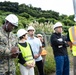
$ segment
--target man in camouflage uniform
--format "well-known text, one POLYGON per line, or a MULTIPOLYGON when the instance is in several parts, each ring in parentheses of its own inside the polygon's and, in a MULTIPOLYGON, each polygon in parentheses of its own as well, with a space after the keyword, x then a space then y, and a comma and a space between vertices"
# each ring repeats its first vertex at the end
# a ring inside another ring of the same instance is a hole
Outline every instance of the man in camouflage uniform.
POLYGON ((13 49, 17 51, 16 47, 15 49, 15 44, 17 40, 15 36, 15 34, 14 36, 12 32, 11 32, 14 28, 15 27, 19 26, 18 25, 18 20, 17 16, 13 14, 9 14, 5 19, 5 24, 1 27, 0 28, 0 75, 15 75, 15 65, 13 59, 11 57, 11 52, 13 49))

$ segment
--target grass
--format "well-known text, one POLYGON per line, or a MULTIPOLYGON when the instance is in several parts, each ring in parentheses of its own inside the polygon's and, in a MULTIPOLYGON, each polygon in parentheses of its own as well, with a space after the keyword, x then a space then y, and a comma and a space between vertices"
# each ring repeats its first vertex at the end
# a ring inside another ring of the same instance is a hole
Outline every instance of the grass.
MULTIPOLYGON (((55 72, 55 63, 53 53, 53 51, 50 45, 49 44, 46 48, 47 52, 45 63, 44 68, 45 75, 48 75, 54 72, 55 72)), ((70 63, 70 68, 72 68, 73 62, 72 64, 73 58, 72 60, 72 55, 69 48, 68 47, 68 52, 70 63)), ((16 66, 16 75, 22 75, 20 73, 19 66, 16 66)), ((38 75, 38 72, 36 66, 35 69, 35 75, 38 75)), ((17 65, 17 64, 16 63, 16 65, 17 65)))

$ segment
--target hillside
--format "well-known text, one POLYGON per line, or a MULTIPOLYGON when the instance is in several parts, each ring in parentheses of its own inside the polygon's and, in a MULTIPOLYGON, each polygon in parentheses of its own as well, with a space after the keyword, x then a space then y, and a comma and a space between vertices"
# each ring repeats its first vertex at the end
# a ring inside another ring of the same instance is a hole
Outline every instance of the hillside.
MULTIPOLYGON (((63 28, 65 33, 66 33, 69 27, 74 25, 76 23, 73 21, 74 15, 66 16, 68 15, 59 15, 59 13, 51 10, 47 10, 47 11, 40 9, 42 8, 33 7, 32 5, 20 4, 20 5, 16 2, 11 2, 7 1, 9 2, 5 1, 6 2, 0 2, 0 24, 1 26, 4 22, 4 20, 5 16, 9 14, 9 13, 13 13, 17 15, 19 18, 19 28, 23 27, 21 28, 27 28, 27 26, 31 23, 37 23, 35 22, 40 23, 38 25, 42 23, 43 23, 43 27, 47 27, 44 25, 48 25, 49 28, 49 24, 51 26, 57 22, 58 21, 62 22, 63 24, 63 28)), ((38 32, 41 30, 36 31, 38 32)), ((46 32, 46 33, 50 34, 47 32, 46 32)), ((46 30, 45 28, 44 30, 46 30)))

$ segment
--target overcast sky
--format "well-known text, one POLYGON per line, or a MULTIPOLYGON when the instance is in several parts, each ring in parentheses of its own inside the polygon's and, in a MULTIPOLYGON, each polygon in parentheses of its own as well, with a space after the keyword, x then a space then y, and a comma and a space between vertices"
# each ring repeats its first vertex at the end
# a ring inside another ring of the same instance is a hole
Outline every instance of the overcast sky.
POLYGON ((1 2, 5 1, 18 2, 20 4, 25 3, 27 5, 31 4, 33 7, 39 7, 43 10, 53 10, 60 13, 61 14, 69 15, 73 15, 74 13, 73 6, 73 2, 72 1, 74 0, 0 0, 0 2, 3 1, 1 2))

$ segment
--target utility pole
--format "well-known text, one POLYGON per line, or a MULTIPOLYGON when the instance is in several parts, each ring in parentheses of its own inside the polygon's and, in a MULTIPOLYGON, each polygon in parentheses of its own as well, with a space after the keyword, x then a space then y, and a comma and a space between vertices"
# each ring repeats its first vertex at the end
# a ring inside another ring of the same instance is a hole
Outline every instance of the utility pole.
POLYGON ((73 0, 73 4, 74 12, 74 21, 76 21, 76 0, 73 0))

